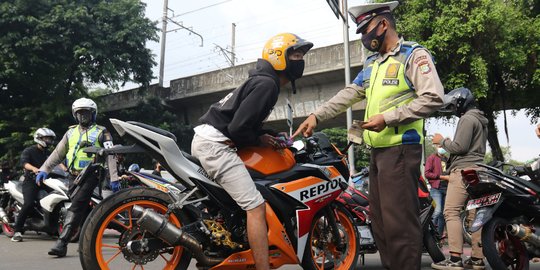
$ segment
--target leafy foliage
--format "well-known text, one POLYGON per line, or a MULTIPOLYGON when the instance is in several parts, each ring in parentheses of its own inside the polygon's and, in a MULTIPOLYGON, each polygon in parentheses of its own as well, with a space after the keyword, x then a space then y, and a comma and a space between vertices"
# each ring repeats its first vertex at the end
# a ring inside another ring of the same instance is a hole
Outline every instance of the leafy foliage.
POLYGON ((526 108, 529 115, 536 121, 540 115, 538 108, 540 97, 537 92, 540 88, 540 62, 538 58, 540 54, 540 2, 532 0, 410 0, 402 2, 400 7, 396 9, 398 31, 404 35, 405 39, 417 41, 431 51, 436 61, 438 73, 446 89, 450 90, 462 86, 470 88, 479 100, 479 106, 486 114, 489 120, 489 142, 497 159, 504 158, 497 139, 497 128, 494 121, 496 114, 495 109, 526 108))
MULTIPOLYGON (((328 137, 331 143, 334 143, 339 150, 345 149, 348 143, 347 138, 347 128, 330 128, 322 130, 328 137)), ((359 169, 360 168, 369 166, 370 160, 370 150, 367 149, 365 145, 354 145, 355 161, 355 168, 359 169)))
POLYGON ((155 63, 150 50, 145 47, 146 40, 157 40, 155 24, 144 17, 145 5, 137 0, 11 0, 0 1, 0 156, 4 159, 12 159, 17 157, 25 144, 31 142, 31 133, 41 126, 50 126, 60 137, 72 122, 70 110, 71 104, 76 98, 87 95, 87 87, 88 83, 103 84, 112 88, 118 88, 118 84, 133 81, 146 86, 152 78, 151 68, 155 63))

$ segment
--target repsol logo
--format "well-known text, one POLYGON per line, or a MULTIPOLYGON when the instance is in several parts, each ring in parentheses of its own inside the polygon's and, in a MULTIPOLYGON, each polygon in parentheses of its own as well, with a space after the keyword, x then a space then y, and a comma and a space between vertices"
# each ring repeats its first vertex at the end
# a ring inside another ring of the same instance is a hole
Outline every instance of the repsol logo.
POLYGON ((302 191, 300 193, 300 200, 303 201, 310 198, 317 196, 330 190, 334 190, 335 189, 339 186, 339 182, 341 182, 337 179, 336 179, 329 181, 302 191))

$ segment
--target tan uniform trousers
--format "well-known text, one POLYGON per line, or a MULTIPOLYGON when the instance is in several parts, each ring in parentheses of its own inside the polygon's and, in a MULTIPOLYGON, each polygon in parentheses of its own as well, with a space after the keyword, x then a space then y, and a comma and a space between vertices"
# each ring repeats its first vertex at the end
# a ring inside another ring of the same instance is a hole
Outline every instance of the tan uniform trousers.
MULTIPOLYGON (((463 254, 463 230, 460 215, 468 199, 469 195, 462 180, 461 170, 474 169, 476 168, 466 168, 464 169, 453 169, 449 177, 449 181, 445 203, 444 214, 447 228, 449 248, 449 252, 463 254)), ((476 258, 484 258, 481 245, 481 230, 479 230, 472 234, 472 256, 476 258)), ((469 215, 469 220, 475 216, 473 215, 469 215)))

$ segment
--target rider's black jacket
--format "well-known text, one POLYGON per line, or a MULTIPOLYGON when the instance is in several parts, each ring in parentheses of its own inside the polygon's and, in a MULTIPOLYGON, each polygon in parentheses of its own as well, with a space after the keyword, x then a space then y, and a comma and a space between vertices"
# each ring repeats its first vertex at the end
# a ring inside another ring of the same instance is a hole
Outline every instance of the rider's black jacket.
POLYGON ((278 99, 280 88, 280 81, 277 73, 273 68, 270 63, 262 59, 258 59, 255 69, 249 70, 249 78, 240 86, 218 102, 212 104, 208 112, 199 119, 201 123, 211 125, 217 129, 234 142, 237 147, 256 145, 259 143, 258 137, 264 133, 262 129, 263 121, 268 117, 272 110, 278 99))
MULTIPOLYGON (((24 164, 28 163, 33 166, 39 168, 41 167, 46 160, 49 154, 49 153, 46 149, 40 150, 37 145, 33 145, 24 149, 21 155, 20 165, 24 168, 24 164)), ((34 173, 31 171, 24 169, 25 180, 26 179, 31 179, 35 177, 34 173)))

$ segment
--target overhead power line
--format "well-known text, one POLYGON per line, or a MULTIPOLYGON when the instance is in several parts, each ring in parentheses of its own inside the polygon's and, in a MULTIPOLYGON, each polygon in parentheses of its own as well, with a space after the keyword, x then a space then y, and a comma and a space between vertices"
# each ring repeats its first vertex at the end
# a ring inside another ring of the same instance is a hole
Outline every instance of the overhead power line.
POLYGON ((210 5, 193 10, 176 15, 170 18, 174 18, 182 16, 188 14, 196 12, 212 7, 223 4, 229 2, 233 1, 231 0, 227 0, 220 2, 210 5))

